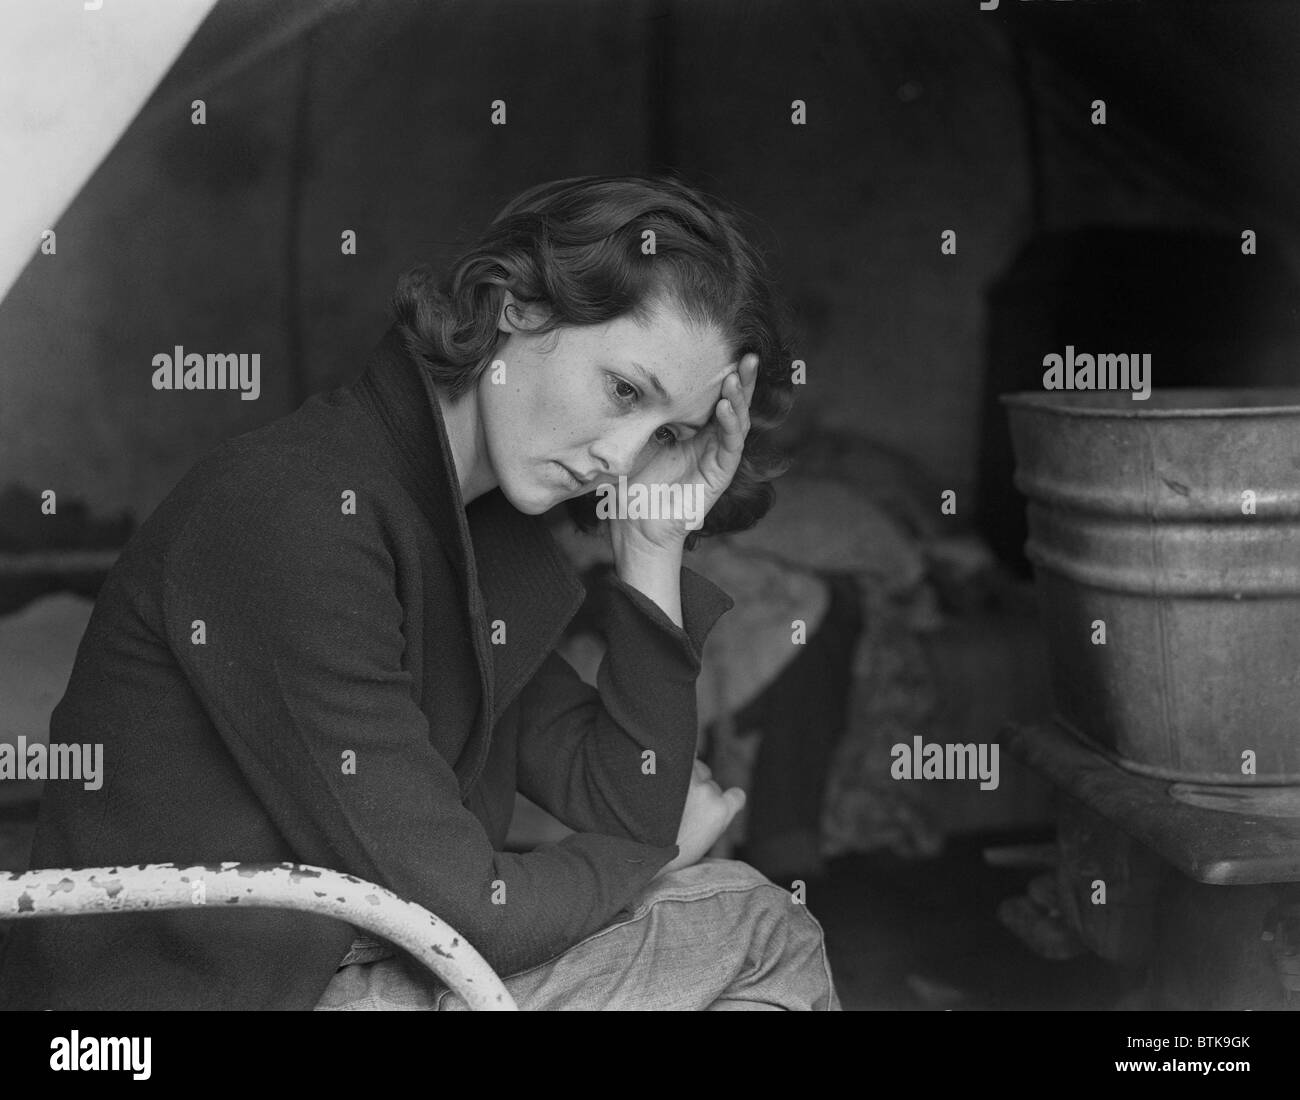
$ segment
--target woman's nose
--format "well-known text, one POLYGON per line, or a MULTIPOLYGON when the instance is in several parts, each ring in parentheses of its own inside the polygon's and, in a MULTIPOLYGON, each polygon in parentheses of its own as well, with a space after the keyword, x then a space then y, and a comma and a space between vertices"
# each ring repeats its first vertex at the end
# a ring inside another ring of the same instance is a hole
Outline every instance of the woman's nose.
POLYGON ((591 446, 591 455, 606 474, 616 477, 630 475, 635 472, 637 461, 648 441, 648 437, 643 430, 635 430, 630 427, 626 429, 606 436, 591 446))

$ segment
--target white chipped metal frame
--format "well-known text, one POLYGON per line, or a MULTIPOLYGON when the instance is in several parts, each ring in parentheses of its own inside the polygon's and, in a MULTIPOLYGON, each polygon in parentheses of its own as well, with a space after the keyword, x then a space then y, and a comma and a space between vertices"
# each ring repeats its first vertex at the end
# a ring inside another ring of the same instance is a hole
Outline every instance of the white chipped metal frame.
POLYGON ((283 908, 337 918, 385 940, 413 956, 466 1001, 472 1010, 511 1011, 517 1007, 497 975, 463 936, 426 909, 376 885, 351 875, 309 865, 228 862, 184 867, 168 863, 76 869, 49 869, 0 874, 0 920, 167 910, 195 909, 198 905, 256 909, 283 908))

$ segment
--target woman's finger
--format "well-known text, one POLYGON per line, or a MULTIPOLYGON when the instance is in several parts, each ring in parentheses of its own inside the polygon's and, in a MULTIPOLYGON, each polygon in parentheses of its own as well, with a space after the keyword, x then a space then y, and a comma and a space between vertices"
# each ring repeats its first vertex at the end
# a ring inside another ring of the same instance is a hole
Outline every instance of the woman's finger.
POLYGON ((734 817, 739 811, 743 809, 747 800, 746 792, 738 787, 731 787, 722 792, 722 796, 726 803, 730 812, 729 819, 734 817))
POLYGON ((742 445, 750 425, 748 407, 745 401, 743 387, 738 375, 731 375, 724 396, 730 405, 739 445, 742 445))
POLYGON ((725 396, 718 402, 717 415, 722 430, 721 441, 723 452, 728 458, 738 458, 744 442, 744 435, 739 417, 732 401, 729 397, 725 396))
POLYGON ((734 402, 741 427, 742 438, 747 433, 750 427, 749 402, 753 392, 753 380, 755 376, 754 372, 749 370, 750 381, 747 389, 743 375, 738 377, 736 388, 737 392, 734 402))
POLYGON ((738 371, 743 391, 745 408, 747 413, 756 387, 758 356, 754 353, 748 353, 742 360, 738 371))

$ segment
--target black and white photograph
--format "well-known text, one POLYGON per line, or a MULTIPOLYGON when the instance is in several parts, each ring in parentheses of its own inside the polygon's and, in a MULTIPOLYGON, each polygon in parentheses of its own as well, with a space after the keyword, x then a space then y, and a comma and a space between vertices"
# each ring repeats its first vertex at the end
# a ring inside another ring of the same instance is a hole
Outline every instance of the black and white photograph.
MULTIPOLYGON (((23 1070, 181 1081, 179 1013, 216 1011, 211 1033, 258 1037, 260 1012, 869 1012, 900 1051, 929 1024, 996 1035, 1000 1020, 1080 1019, 1067 1058, 1101 1080, 1267 1073, 1257 1034, 1300 1002, 1300 2, 1267 0, 4 0, 0 34, 0 1009, 33 1025, 23 1070)), ((334 1045, 371 1018, 311 1016, 293 1034, 334 1045)))

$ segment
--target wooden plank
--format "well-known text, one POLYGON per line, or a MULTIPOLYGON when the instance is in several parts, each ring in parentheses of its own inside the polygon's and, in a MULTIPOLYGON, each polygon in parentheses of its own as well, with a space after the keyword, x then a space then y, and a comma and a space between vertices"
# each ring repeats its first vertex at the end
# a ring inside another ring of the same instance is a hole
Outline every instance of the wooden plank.
MULTIPOLYGON (((1136 775, 1116 765, 1054 721, 1027 725, 1009 725, 1001 731, 1000 742, 1014 757, 1176 867, 1193 880, 1211 885, 1249 885, 1300 881, 1300 817, 1223 811, 1189 804, 1171 797, 1171 782, 1136 775)), ((1260 785, 1258 807, 1278 802, 1279 787, 1260 785)), ((1242 788, 1233 788, 1233 803, 1242 804, 1242 788)), ((1208 802, 1221 788, 1205 787, 1208 802)), ((1189 784, 1177 785, 1185 792, 1189 784)))

